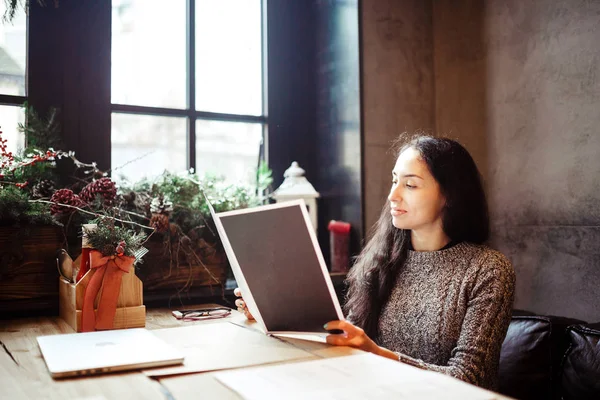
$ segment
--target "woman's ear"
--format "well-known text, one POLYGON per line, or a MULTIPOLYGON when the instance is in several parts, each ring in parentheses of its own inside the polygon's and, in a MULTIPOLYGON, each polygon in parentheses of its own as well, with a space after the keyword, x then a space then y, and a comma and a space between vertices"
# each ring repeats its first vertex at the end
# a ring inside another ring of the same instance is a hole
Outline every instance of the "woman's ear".
POLYGON ((440 208, 439 208, 441 213, 443 214, 450 206, 450 205, 445 196, 441 193, 440 194, 440 198, 439 200, 440 208))

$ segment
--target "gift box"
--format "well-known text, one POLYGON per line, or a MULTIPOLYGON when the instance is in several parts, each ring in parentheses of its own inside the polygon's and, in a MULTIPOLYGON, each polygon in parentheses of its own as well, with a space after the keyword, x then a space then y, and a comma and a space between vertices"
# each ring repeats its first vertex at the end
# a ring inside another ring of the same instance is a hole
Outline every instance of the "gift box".
POLYGON ((64 277, 59 277, 59 315, 77 332, 96 330, 118 329, 145 327, 146 309, 143 303, 143 285, 141 281, 135 274, 135 268, 131 265, 117 265, 118 259, 104 257, 97 260, 81 279, 74 283, 70 282, 64 277))

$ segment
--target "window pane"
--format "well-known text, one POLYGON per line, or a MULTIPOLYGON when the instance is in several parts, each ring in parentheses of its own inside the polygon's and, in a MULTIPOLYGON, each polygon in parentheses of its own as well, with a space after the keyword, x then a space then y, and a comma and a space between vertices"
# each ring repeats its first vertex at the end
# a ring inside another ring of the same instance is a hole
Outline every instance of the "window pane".
POLYGON ((8 152, 12 152, 16 154, 17 150, 22 150, 24 146, 24 137, 22 133, 19 133, 17 128, 19 123, 24 123, 25 119, 25 113, 23 108, 18 106, 12 106, 0 105, 0 118, 1 124, 0 129, 2 132, 2 138, 7 140, 6 144, 8 152))
POLYGON ((225 176, 229 181, 239 181, 250 184, 255 183, 255 177, 259 154, 260 145, 262 138, 262 124, 198 120, 196 127, 196 169, 201 175, 208 172, 221 176, 225 176))
POLYGON ((262 115, 261 28, 261 0, 196 0, 196 110, 237 114, 262 115))
POLYGON ((185 108, 187 104, 186 92, 186 0, 171 0, 167 2, 163 0, 112 0, 112 102, 120 104, 176 108, 185 108))
MULTIPOLYGON (((25 78, 26 74, 27 34, 27 18, 23 9, 20 5, 12 22, 0 22, 0 94, 11 95, 26 96, 26 91, 25 78)), ((0 12, 3 17, 6 10, 5 2, 0 2, 0 12)))
POLYGON ((125 175, 130 181, 136 181, 145 176, 154 177, 162 173, 165 169, 175 172, 186 170, 187 126, 186 118, 112 113, 111 161, 112 175, 116 180, 120 180, 120 176, 125 175))

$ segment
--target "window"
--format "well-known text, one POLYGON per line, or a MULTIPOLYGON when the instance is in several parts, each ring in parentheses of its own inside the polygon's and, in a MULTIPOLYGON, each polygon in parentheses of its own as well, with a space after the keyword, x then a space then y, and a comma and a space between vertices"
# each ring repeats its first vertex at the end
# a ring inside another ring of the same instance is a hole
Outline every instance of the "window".
MULTIPOLYGON (((26 101, 27 53, 27 17, 22 7, 18 7, 14 19, 10 22, 4 21, 0 22, 0 129, 3 133, 3 137, 7 140, 8 151, 14 152, 24 147, 24 136, 19 133, 17 128, 19 123, 24 123, 25 115, 22 105, 26 101)), ((6 9, 5 2, 0 2, 0 15, 4 15, 6 9)))
POLYGON ((264 111, 263 80, 263 0, 172 0, 168 2, 156 0, 112 0, 112 114, 111 157, 112 175, 117 179, 122 176, 134 181, 146 176, 155 176, 167 169, 175 172, 193 168, 200 174, 210 172, 234 180, 247 182, 253 178, 258 163, 267 122, 264 111))

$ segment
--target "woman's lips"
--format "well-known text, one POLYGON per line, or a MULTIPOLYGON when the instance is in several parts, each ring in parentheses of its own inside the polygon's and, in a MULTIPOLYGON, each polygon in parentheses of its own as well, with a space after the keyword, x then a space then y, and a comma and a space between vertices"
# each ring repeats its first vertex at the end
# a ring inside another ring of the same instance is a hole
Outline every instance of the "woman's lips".
POLYGON ((394 216, 399 216, 407 213, 407 211, 402 209, 394 208, 392 208, 391 211, 391 215, 394 216))

